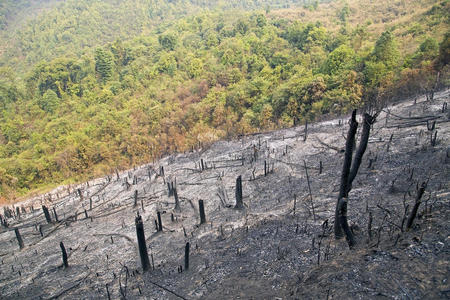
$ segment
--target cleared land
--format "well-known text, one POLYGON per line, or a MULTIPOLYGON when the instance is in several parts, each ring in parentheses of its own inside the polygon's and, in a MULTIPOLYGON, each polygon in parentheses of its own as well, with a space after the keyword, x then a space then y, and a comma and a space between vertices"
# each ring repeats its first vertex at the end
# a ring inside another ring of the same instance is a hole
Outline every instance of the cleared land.
POLYGON ((170 156, 154 163, 77 186, 61 187, 48 194, 16 204, 20 212, 7 219, 8 227, 2 226, 0 233, 0 293, 4 299, 21 298, 106 298, 108 293, 113 300, 122 297, 132 299, 144 297, 157 299, 230 298, 330 298, 444 298, 449 296, 449 214, 450 112, 446 108, 450 95, 449 90, 437 93, 433 102, 421 98, 400 102, 385 109, 374 124, 367 151, 349 197, 349 219, 358 242, 355 250, 349 250, 344 240, 334 241, 332 227, 342 165, 348 117, 308 125, 307 139, 303 126, 272 132, 246 136, 238 140, 217 142, 208 148, 170 156), (150 272, 142 273, 136 240, 135 219, 137 212, 143 217, 151 265, 150 272), (401 221, 412 209, 416 195, 416 184, 428 183, 412 229, 407 232, 401 221), (244 209, 235 209, 235 182, 238 175, 242 175, 244 209), (205 200, 206 224, 200 225, 198 200, 205 200), (191 245, 189 270, 184 271, 184 253, 186 241, 191 245), (167 183, 173 183, 179 197, 180 209, 176 211, 174 196, 169 194, 167 183), (60 241, 67 248, 69 268, 63 268, 60 241), (157 212, 161 212, 163 231, 158 233, 155 227, 157 212), (42 211, 42 204, 49 208, 53 223, 48 224, 42 211), (14 228, 19 229, 25 246, 20 251, 14 228), (308 187, 305 165, 310 179, 311 196, 308 187), (368 225, 371 214, 372 220, 369 239, 368 225), (269 173, 264 174, 265 161, 269 173))

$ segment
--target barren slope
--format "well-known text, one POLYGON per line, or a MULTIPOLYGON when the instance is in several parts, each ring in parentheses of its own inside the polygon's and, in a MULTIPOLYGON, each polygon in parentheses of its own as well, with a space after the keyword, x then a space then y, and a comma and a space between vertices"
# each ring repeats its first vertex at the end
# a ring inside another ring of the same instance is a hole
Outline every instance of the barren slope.
POLYGON ((1 226, 0 237, 0 293, 4 299, 23 298, 107 298, 107 290, 113 300, 120 297, 157 299, 234 298, 254 299, 295 298, 444 298, 449 296, 449 207, 450 119, 449 110, 443 111, 443 104, 449 101, 449 91, 438 93, 431 103, 422 98, 398 103, 381 113, 373 129, 367 151, 351 192, 349 202, 349 218, 358 241, 357 249, 349 250, 344 240, 335 241, 332 234, 332 226, 339 183, 348 118, 309 125, 306 142, 303 126, 279 131, 243 137, 239 140, 217 142, 209 148, 167 157, 157 162, 105 178, 101 178, 79 186, 61 187, 50 194, 20 203, 26 212, 8 219, 9 227, 1 226), (137 211, 143 216, 147 242, 155 269, 143 274, 140 266, 134 222, 137 211), (416 193, 416 184, 429 180, 413 229, 407 232, 400 231, 405 205, 411 211, 416 193), (234 209, 236 177, 242 174, 245 209, 234 209), (187 241, 191 244, 190 270, 179 273, 178 268, 184 264, 184 248, 187 241), (168 196, 167 182, 175 182, 182 209, 175 211, 174 196, 168 196), (53 207, 60 221, 47 225, 41 209, 42 204, 48 205, 54 221, 53 207), (201 198, 205 203, 207 224, 199 226, 198 202, 201 198), (68 252, 69 269, 63 268, 59 244, 62 240, 68 252), (163 232, 155 232, 156 211, 162 212, 163 232), (19 228, 26 247, 20 251, 13 228, 19 228), (309 195, 304 164, 306 164, 311 183, 312 201, 309 195), (369 211, 373 217, 370 242, 367 230, 369 211), (433 132, 427 129, 426 120, 437 121, 433 132), (433 147, 430 142, 430 135, 437 131, 437 142, 433 147), (134 191, 138 190, 138 206, 134 207, 134 191), (272 172, 264 176, 264 161, 272 172), (160 166, 164 166, 164 176, 159 176, 160 166), (201 159, 207 168, 201 171, 201 159))

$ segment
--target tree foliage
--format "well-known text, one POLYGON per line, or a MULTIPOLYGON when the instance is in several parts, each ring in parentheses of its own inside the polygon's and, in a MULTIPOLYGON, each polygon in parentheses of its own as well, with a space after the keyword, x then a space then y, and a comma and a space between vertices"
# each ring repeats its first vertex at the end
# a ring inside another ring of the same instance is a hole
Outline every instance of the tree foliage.
POLYGON ((219 1, 146 1, 142 0, 104 1, 70 0, 61 3, 24 25, 16 38, 20 46, 16 56, 6 50, 0 62, 5 66, 0 68, 0 194, 23 193, 40 186, 102 175, 116 169, 147 162, 166 153, 188 150, 197 145, 256 131, 279 128, 318 118, 325 114, 345 113, 377 99, 413 94, 426 88, 439 70, 446 79, 449 45, 448 33, 442 41, 421 36, 420 46, 408 56, 399 52, 395 34, 390 30, 371 38, 365 26, 345 27, 336 32, 318 22, 304 23, 271 16, 261 11, 249 12, 235 11, 227 12, 226 8, 276 7, 280 3, 292 3, 296 1, 226 1, 223 11, 207 10, 216 6, 219 1))

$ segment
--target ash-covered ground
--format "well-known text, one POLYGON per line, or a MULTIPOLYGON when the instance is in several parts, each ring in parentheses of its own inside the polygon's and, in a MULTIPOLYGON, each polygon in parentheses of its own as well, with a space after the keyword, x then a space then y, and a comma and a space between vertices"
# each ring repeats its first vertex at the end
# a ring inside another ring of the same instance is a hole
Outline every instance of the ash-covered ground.
POLYGON ((349 196, 348 217, 357 241, 356 247, 350 251, 345 240, 335 240, 333 233, 334 212, 338 193, 349 117, 308 125, 306 140, 304 126, 243 137, 238 140, 217 142, 208 148, 170 156, 153 163, 76 186, 63 186, 48 194, 15 204, 0 231, 0 294, 2 299, 108 299, 302 299, 391 298, 395 299, 450 298, 449 272, 450 112, 446 107, 450 94, 448 90, 436 94, 433 102, 422 98, 400 102, 383 110, 373 126, 367 150, 349 196), (151 270, 144 273, 141 266, 136 237, 135 218, 138 212, 143 218, 151 270), (404 223, 415 203, 417 188, 424 182, 428 183, 412 228, 407 231, 404 223), (235 209, 236 178, 242 175, 244 209, 235 209), (204 200, 207 223, 200 225, 198 200, 204 200), (188 271, 184 269, 185 244, 190 242, 190 263, 188 271), (63 267, 60 242, 64 243, 68 256, 68 268, 63 267), (168 183, 176 189, 181 208, 175 209, 175 196, 169 192, 168 183), (155 225, 158 211, 162 215, 163 231, 158 233, 155 225), (52 220, 49 225, 44 216, 42 206, 48 207, 52 220), (20 250, 15 231, 17 227, 25 247, 20 250))

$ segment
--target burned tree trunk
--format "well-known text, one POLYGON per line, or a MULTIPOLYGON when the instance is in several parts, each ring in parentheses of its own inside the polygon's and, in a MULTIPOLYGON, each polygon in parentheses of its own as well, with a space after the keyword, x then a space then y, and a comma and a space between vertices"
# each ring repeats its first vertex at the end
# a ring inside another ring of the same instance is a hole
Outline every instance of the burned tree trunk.
POLYGON ((305 142, 307 140, 308 130, 308 123, 306 120, 304 130, 304 134, 303 141, 305 142))
POLYGON ((242 179, 241 175, 237 177, 236 182, 236 189, 235 193, 236 199, 236 203, 235 208, 237 209, 241 209, 245 206, 243 206, 242 185, 242 179))
POLYGON ((372 125, 374 121, 374 117, 370 116, 369 114, 365 113, 363 119, 363 126, 362 130, 360 143, 351 166, 348 182, 348 186, 347 195, 351 189, 352 183, 356 176, 362 161, 363 156, 366 150, 369 139, 370 131, 372 125))
POLYGON ((173 193, 175 200, 175 210, 180 210, 180 204, 177 192, 177 190, 178 189, 174 188, 173 193))
POLYGON ((185 270, 187 271, 189 268, 189 258, 190 244, 188 241, 185 246, 185 270))
POLYGON ((48 208, 44 205, 42 205, 42 207, 47 223, 51 224, 52 222, 49 211, 48 212, 48 208))
MULTIPOLYGON (((358 124, 356 120, 356 110, 354 110, 350 121, 350 126, 347 137, 345 151, 344 162, 341 177, 340 190, 336 206, 335 215, 334 229, 335 233, 335 238, 338 239, 343 237, 342 228, 340 220, 340 208, 339 204, 341 199, 348 197, 348 187, 350 171, 351 164, 353 151, 353 147, 358 124)), ((346 219, 342 221, 346 221, 346 219)))
POLYGON ((23 240, 21 236, 18 228, 16 228, 14 229, 16 237, 17 238, 20 249, 23 249, 24 247, 24 245, 23 240))
POLYGON ((60 242, 60 246, 62 253, 63 264, 65 268, 68 268, 69 267, 68 262, 68 258, 66 250, 64 245, 63 242, 60 242))
POLYGON ((158 226, 158 230, 156 231, 162 232, 163 230, 162 222, 161 217, 161 216, 160 212, 157 212, 158 226))
POLYGON ((344 232, 345 233, 347 242, 350 248, 351 248, 355 245, 355 241, 352 233, 348 225, 347 214, 347 202, 348 202, 347 198, 340 198, 338 202, 338 212, 339 224, 344 232))
POLYGON ((203 200, 199 200, 199 204, 200 220, 200 224, 202 224, 206 223, 206 220, 204 206, 204 202, 203 200))
POLYGON ((143 270, 146 271, 150 268, 150 264, 146 245, 145 238, 143 223, 142 218, 141 216, 137 216, 135 220, 137 237, 139 250, 140 257, 143 270))
POLYGON ((54 217, 55 217, 55 221, 58 222, 58 218, 55 207, 53 207, 54 217))
POLYGON ((427 183, 423 182, 417 192, 417 197, 416 195, 415 203, 411 212, 407 220, 407 222, 406 229, 409 230, 412 226, 414 220, 417 214, 418 209, 421 203, 421 199, 424 193, 427 183))
POLYGON ((304 166, 307 180, 308 188, 310 199, 312 211, 314 221, 316 220, 316 216, 315 211, 313 199, 311 189, 309 177, 308 172, 308 170, 305 159, 304 162, 304 166))

